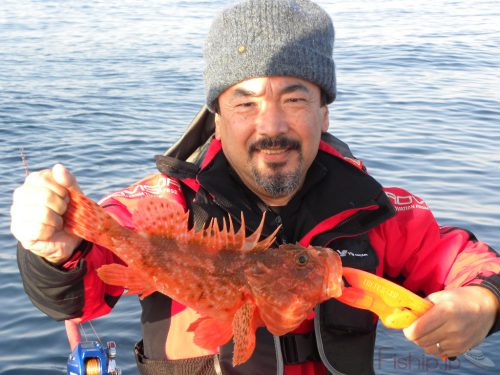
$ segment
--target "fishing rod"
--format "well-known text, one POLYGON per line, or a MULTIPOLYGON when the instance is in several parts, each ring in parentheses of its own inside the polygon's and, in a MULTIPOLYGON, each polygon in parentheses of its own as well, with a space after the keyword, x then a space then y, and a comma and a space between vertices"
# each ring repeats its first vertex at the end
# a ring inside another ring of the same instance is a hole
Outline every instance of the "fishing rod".
MULTIPOLYGON (((92 329, 97 340, 88 340, 82 325, 70 320, 65 320, 66 331, 71 350, 67 363, 67 375, 121 375, 121 370, 116 367, 116 343, 113 341, 108 341, 104 347, 90 321, 88 322, 92 329), (82 331, 86 340, 82 342, 82 336, 80 330, 82 331)), ((27 161, 23 146, 19 146, 19 150, 26 176, 30 175, 27 161)))

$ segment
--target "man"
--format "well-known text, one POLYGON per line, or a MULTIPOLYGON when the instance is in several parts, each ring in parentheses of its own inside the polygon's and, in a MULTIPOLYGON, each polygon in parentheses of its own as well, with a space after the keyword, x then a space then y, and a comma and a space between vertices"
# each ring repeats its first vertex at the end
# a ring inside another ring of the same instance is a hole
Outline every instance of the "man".
MULTIPOLYGON (((189 210, 192 224, 198 229, 214 217, 218 220, 231 216, 237 222, 241 211, 245 213, 248 232, 254 232, 263 212, 267 212, 263 235, 269 235, 280 223, 283 227, 277 236, 277 244, 297 242, 333 248, 343 255, 343 265, 367 270, 395 280, 412 290, 426 295, 436 305, 405 331, 405 335, 427 353, 439 356, 456 356, 479 344, 485 337, 499 329, 500 257, 468 232, 457 228, 440 228, 423 201, 402 189, 381 187, 352 155, 347 146, 328 133, 328 104, 335 100, 336 86, 333 53, 334 30, 330 17, 317 4, 304 0, 248 0, 227 9, 214 20, 205 47, 205 77, 207 110, 203 109, 183 138, 164 155, 157 158, 158 174, 147 177, 128 188, 105 197, 101 203, 122 225, 132 226, 131 213, 139 198, 152 194, 176 199, 189 210)), ((197 347, 186 329, 197 317, 195 313, 163 295, 155 293, 141 301, 143 338, 135 348, 140 374, 327 374, 372 374, 376 319, 370 312, 349 307, 335 300, 323 302, 298 329, 282 337, 274 337, 264 328, 258 328, 256 350, 247 363, 233 368, 231 364, 232 342, 222 346, 216 354, 197 347)), ((18 261, 26 292, 36 306, 53 318, 87 320, 110 312, 123 290, 103 284, 93 271, 103 264, 119 261, 108 250, 65 233, 62 217, 67 205, 67 187, 76 186, 76 179, 60 164, 51 169, 31 174, 15 193, 12 209, 12 231, 19 240, 18 261)))

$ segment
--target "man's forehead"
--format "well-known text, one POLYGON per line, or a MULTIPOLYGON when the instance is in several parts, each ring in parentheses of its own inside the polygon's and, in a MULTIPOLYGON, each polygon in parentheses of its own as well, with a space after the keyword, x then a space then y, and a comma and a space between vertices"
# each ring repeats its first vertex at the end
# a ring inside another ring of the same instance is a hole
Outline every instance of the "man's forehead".
POLYGON ((274 93, 279 94, 283 94, 296 91, 311 92, 315 90, 319 90, 318 86, 308 81, 296 77, 280 76, 274 76, 272 77, 259 77, 246 80, 238 83, 230 87, 227 91, 232 96, 255 96, 262 95, 270 90, 274 93))

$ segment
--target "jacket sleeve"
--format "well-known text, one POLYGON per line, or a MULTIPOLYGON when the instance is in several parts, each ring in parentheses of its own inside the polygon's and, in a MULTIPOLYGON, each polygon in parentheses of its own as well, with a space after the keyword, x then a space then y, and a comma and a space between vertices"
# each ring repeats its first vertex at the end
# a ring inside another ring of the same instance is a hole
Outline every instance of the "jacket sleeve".
POLYGON ((17 258, 18 264, 25 292, 36 307, 51 318, 58 320, 65 320, 78 318, 77 322, 87 321, 109 313, 118 300, 123 291, 123 288, 104 284, 97 276, 96 269, 105 264, 120 262, 111 252, 106 249, 84 241, 74 252, 71 262, 75 264, 69 269, 52 265, 40 257, 25 249, 18 243, 17 258))
MULTIPOLYGON (((74 318, 82 315, 82 311, 84 302, 83 287, 83 281, 86 270, 85 262, 81 261, 72 270, 68 271, 52 265, 47 262, 42 258, 23 248, 19 242, 17 249, 17 261, 24 289, 33 304, 45 314, 57 320, 62 320, 74 318)), ((86 243, 82 243, 81 248, 91 246, 91 244, 86 243)))
MULTIPOLYGON (((371 240, 379 255, 382 260, 379 265, 378 273, 396 281, 412 291, 426 295, 444 289, 450 289, 467 285, 479 285, 492 291, 500 301, 500 258, 497 252, 484 243, 480 241, 470 232, 456 227, 440 227, 426 204, 419 198, 402 189, 394 188, 387 188, 386 192, 396 209, 397 213, 393 218, 382 224, 370 233, 371 240)), ((500 322, 498 318, 494 330, 500 330, 500 322)))

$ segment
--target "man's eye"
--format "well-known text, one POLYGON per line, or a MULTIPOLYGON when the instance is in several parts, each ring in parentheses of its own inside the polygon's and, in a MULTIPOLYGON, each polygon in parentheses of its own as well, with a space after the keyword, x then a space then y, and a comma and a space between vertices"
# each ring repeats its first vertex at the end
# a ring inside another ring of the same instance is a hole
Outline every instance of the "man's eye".
POLYGON ((245 103, 241 103, 236 106, 241 107, 248 108, 246 107, 251 107, 256 103, 250 102, 243 102, 245 103))
POLYGON ((292 98, 288 98, 287 97, 286 102, 293 103, 297 103, 306 101, 306 99, 305 98, 297 97, 290 97, 292 98))

